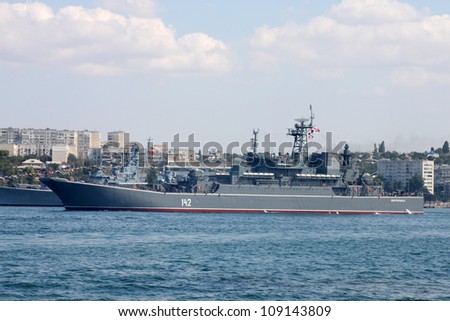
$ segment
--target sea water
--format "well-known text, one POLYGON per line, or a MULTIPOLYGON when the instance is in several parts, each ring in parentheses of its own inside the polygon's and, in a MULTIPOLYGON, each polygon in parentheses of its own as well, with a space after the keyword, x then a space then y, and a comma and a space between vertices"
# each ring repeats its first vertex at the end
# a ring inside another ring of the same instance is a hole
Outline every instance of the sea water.
POLYGON ((301 215, 269 214, 202 214, 115 212, 73 212, 58 208, 26 208, 0 207, 0 300, 450 300, 450 209, 430 209, 423 215, 301 215))

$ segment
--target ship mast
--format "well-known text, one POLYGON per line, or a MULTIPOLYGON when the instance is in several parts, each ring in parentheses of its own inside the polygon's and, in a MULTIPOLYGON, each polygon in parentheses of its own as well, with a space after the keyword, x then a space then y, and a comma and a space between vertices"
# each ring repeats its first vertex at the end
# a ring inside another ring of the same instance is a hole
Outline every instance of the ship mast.
POLYGON ((301 164, 306 164, 308 160, 308 132, 314 128, 314 115, 312 110, 312 106, 310 104, 310 111, 311 113, 309 118, 301 118, 295 119, 296 123, 295 122, 294 128, 289 128, 287 134, 294 137, 294 142, 292 150, 291 159, 293 162, 301 164))
POLYGON ((259 128, 258 130, 253 129, 253 138, 251 140, 253 154, 256 154, 257 152, 257 147, 258 145, 257 140, 257 136, 259 132, 259 128))

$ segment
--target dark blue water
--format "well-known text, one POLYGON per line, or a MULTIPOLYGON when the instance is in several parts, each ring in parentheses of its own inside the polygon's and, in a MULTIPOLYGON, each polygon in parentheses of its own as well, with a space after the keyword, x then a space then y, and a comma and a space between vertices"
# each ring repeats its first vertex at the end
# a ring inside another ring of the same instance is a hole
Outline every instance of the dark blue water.
POLYGON ((366 216, 344 215, 216 214, 192 214, 109 212, 70 212, 56 208, 14 208, 2 207, 0 213, 0 300, 450 300, 450 210, 428 210, 425 215, 372 215, 366 216))

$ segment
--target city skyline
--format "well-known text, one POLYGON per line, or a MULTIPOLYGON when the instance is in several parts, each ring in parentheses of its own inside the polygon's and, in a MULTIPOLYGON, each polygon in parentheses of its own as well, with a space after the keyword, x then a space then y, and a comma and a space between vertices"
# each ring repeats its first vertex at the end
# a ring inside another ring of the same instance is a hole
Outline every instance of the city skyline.
POLYGON ((313 139, 323 143, 326 132, 332 132, 336 141, 348 141, 352 150, 371 151, 375 143, 386 142, 386 149, 404 152, 428 150, 432 147, 439 148, 450 135, 447 126, 450 77, 450 5, 439 1, 350 0, 334 1, 283 0, 275 2, 210 0, 188 3, 168 0, 152 1, 68 1, 0 1, 0 109, 2 113, 0 127, 74 129, 100 131, 104 138, 109 131, 129 131, 132 140, 145 144, 150 136, 156 143, 171 140, 178 132, 184 141, 193 132, 200 142, 217 141, 224 145, 235 141, 244 142, 250 140, 253 128, 259 128, 261 137, 268 133, 279 143, 287 141, 286 128, 292 127, 296 118, 309 116, 309 104, 313 105, 317 125, 323 130, 313 139))
MULTIPOLYGON (((257 153, 283 154, 290 153, 294 145, 292 140, 287 139, 281 142, 275 141, 270 133, 259 135, 259 129, 253 131, 253 137, 247 140, 233 141, 225 143, 216 141, 199 142, 193 133, 183 138, 178 132, 173 138, 156 141, 150 138, 145 141, 138 141, 133 139, 132 133, 114 130, 102 135, 101 131, 86 129, 81 130, 73 129, 43 128, 24 128, 8 127, 0 129, 0 149, 28 148, 32 146, 45 150, 56 146, 86 144, 85 136, 94 135, 94 143, 92 148, 101 148, 112 142, 116 142, 120 148, 137 144, 140 148, 148 148, 149 144, 158 148, 167 148, 171 150, 191 150, 204 155, 217 152, 225 154, 245 154, 256 149, 257 153)), ((342 153, 348 141, 335 141, 332 132, 324 133, 325 139, 321 142, 314 140, 314 136, 321 130, 317 127, 308 133, 307 142, 308 152, 314 152, 325 151, 333 153, 342 153)), ((377 152, 382 148, 387 154, 400 151, 386 148, 386 142, 382 141, 379 145, 375 143, 371 150, 362 150, 352 149, 351 151, 358 153, 373 153, 376 146, 377 152)), ((399 152, 404 154, 419 153, 433 154, 434 150, 412 150, 405 152, 399 152)), ((446 149, 442 146, 437 146, 432 149, 446 149)), ((40 150, 39 155, 46 153, 40 150)), ((448 144, 446 140, 442 145, 448 144)))

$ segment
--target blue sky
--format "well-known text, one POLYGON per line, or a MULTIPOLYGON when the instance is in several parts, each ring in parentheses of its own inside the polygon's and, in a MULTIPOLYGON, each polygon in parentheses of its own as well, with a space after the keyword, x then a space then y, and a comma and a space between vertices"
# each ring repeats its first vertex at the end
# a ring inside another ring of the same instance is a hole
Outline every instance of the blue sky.
POLYGON ((171 141, 178 132, 183 140, 192 132, 200 142, 217 141, 224 145, 233 141, 243 143, 251 137, 253 128, 259 128, 261 136, 268 133, 278 142, 287 141, 286 128, 292 126, 295 118, 309 113, 309 104, 314 106, 317 124, 322 132, 313 139, 323 144, 326 131, 332 132, 335 141, 347 140, 352 149, 369 151, 384 139, 387 148, 408 151, 441 147, 445 140, 450 140, 448 121, 450 117, 450 3, 439 1, 354 0, 328 1, 299 0, 263 1, 208 0, 180 1, 172 0, 68 1, 0 1, 0 127, 21 127, 100 130, 105 138, 107 131, 122 130, 130 132, 132 139, 143 143, 151 136, 155 142, 171 141))

